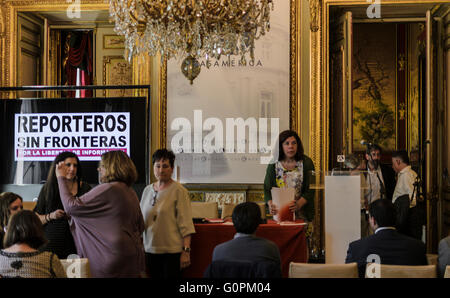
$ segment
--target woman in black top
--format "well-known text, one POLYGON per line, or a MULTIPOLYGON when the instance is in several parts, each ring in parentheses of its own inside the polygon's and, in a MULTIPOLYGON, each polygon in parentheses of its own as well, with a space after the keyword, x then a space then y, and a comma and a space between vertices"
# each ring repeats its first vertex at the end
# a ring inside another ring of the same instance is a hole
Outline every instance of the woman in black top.
POLYGON ((53 252, 61 259, 65 259, 71 254, 76 254, 77 252, 65 212, 61 201, 57 179, 55 173, 55 168, 58 163, 63 161, 67 169, 65 176, 68 181, 68 188, 72 194, 77 197, 82 195, 91 189, 90 185, 81 181, 82 173, 81 166, 77 155, 71 152, 62 152, 56 157, 51 166, 48 176, 47 181, 42 188, 39 195, 37 204, 34 210, 36 212, 44 226, 46 236, 48 243, 45 250, 53 252))

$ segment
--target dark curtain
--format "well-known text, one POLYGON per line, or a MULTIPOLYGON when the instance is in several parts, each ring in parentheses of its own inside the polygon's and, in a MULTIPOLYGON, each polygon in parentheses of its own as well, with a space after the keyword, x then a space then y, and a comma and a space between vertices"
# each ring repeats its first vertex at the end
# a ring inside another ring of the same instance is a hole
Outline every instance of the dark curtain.
MULTIPOLYGON (((77 69, 80 69, 80 86, 92 85, 93 69, 92 33, 93 32, 76 32, 72 31, 67 33, 66 37, 65 48, 64 50, 66 54, 63 64, 66 80, 66 85, 71 86, 75 86, 77 81, 77 69)), ((80 90, 80 97, 84 98, 87 97, 92 97, 92 90, 80 90)), ((75 91, 68 91, 68 97, 75 97, 75 91)))

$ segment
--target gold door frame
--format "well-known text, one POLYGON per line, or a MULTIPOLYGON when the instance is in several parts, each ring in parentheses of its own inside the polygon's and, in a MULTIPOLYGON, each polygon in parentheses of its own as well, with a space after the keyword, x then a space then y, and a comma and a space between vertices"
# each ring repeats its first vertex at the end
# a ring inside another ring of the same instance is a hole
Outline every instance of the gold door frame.
MULTIPOLYGON (((66 11, 73 4, 67 2, 64 0, 25 0, 19 1, 5 0, 0 8, 0 36, 1 40, 0 44, 2 53, 0 66, 2 71, 1 80, 1 85, 6 86, 17 86, 17 78, 14 76, 17 68, 17 17, 18 12, 27 12, 66 11)), ((109 10, 109 4, 102 0, 83 0, 80 6, 82 11, 101 10, 109 10)))
MULTIPOLYGON (((329 157, 328 158, 329 146, 329 117, 330 107, 329 98, 330 94, 329 59, 329 39, 330 27, 329 20, 331 7, 350 7, 352 6, 367 7, 372 4, 364 0, 309 0, 311 11, 311 32, 311 95, 310 146, 311 156, 317 168, 328 171, 329 157)), ((430 145, 427 150, 425 174, 423 178, 427 181, 427 185, 426 194, 428 198, 434 194, 430 188, 432 184, 437 182, 436 177, 432 175, 434 166, 436 166, 436 159, 431 156, 431 152, 435 152, 439 150, 435 145, 430 145)), ((383 6, 401 6, 426 4, 424 5, 450 3, 450 0, 424 0, 420 1, 412 0, 381 0, 381 15, 383 12, 383 6)), ((429 112, 425 117, 428 124, 436 122, 435 115, 429 112)), ((427 230, 427 247, 429 252, 432 249, 429 235, 433 234, 427 230)), ((427 215, 427 225, 429 230, 429 219, 427 215)), ((430 84, 427 89, 431 92, 430 84)), ((431 126, 427 125, 427 129, 430 130, 431 126)), ((427 137, 431 134, 428 130, 427 137)))
MULTIPOLYGON (((301 57, 300 52, 301 44, 300 31, 301 33, 300 14, 301 0, 290 0, 290 91, 289 108, 290 106, 289 117, 290 129, 297 131, 300 136, 301 123, 300 119, 301 93, 301 83, 300 76, 301 70, 300 66, 301 57)), ((160 99, 159 110, 160 136, 159 143, 161 147, 166 147, 167 141, 166 137, 167 123, 167 63, 163 62, 160 68, 159 81, 158 83, 160 90, 158 95, 160 99)))
MULTIPOLYGON (((350 6, 369 7, 370 3, 365 0, 309 0, 310 5, 311 25, 311 74, 310 131, 310 153, 316 167, 324 172, 328 171, 329 158, 328 153, 330 148, 329 139, 329 95, 330 91, 329 74, 329 33, 330 27, 329 20, 331 7, 350 6)), ((437 1, 435 0, 381 0, 381 13, 383 13, 383 6, 415 5, 420 4, 434 4, 449 3, 450 1, 446 0, 437 1)))

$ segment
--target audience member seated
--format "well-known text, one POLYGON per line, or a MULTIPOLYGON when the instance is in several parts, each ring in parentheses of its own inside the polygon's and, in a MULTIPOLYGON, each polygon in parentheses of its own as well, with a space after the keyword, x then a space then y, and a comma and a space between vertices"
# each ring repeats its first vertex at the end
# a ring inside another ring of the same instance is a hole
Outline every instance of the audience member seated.
POLYGON ((144 223, 139 205, 139 199, 131 186, 137 180, 137 173, 136 168, 131 159, 123 151, 109 151, 102 155, 98 170, 100 184, 87 193, 79 197, 74 196, 69 187, 66 177, 67 165, 63 162, 57 163, 55 172, 58 182, 61 200, 66 214, 70 217, 69 222, 79 257, 88 259, 91 265, 91 271, 92 277, 127 277, 131 278, 142 277, 145 271, 144 250, 142 240, 142 234, 144 230, 144 223))
POLYGON ((91 188, 89 184, 81 181, 82 177, 82 169, 77 155, 71 152, 61 152, 54 160, 51 165, 46 182, 43 186, 39 194, 37 203, 34 210, 38 215, 44 227, 45 234, 48 241, 45 250, 56 253, 60 259, 64 259, 73 254, 77 254, 73 237, 69 226, 68 219, 64 211, 60 196, 57 179, 55 173, 56 164, 63 161, 67 170, 65 176, 69 191, 72 195, 78 197, 88 192, 91 188))
POLYGON ((0 276, 4 277, 41 278, 62 278, 67 277, 59 259, 54 253, 40 250, 47 241, 44 232, 43 227, 37 215, 33 212, 29 210, 23 210, 12 216, 9 222, 3 245, 7 248, 0 251, 0 276))
MULTIPOLYGON (((205 276, 216 277, 221 277, 216 275, 210 275, 211 272, 216 272, 216 267, 226 266, 230 265, 222 262, 240 262, 235 269, 229 269, 227 274, 232 272, 239 273, 237 269, 243 266, 252 268, 251 272, 252 276, 243 276, 246 277, 263 277, 267 278, 276 277, 281 277, 281 263, 279 250, 276 244, 266 239, 254 236, 261 221, 261 213, 260 208, 255 202, 246 202, 238 205, 233 209, 232 220, 237 233, 235 234, 234 239, 216 246, 213 252, 212 263, 205 273, 205 276), (263 267, 268 270, 262 270, 263 267)), ((227 275, 228 279, 234 277, 227 275)), ((243 277, 241 274, 235 278, 243 277)))
POLYGON ((281 274, 280 267, 276 262, 270 261, 232 261, 218 260, 212 262, 207 268, 204 273, 204 278, 211 278, 230 279, 243 278, 247 279, 254 278, 281 278, 281 274))
POLYGON ((4 248, 3 247, 3 239, 7 229, 7 225, 10 217, 23 209, 23 199, 18 195, 14 193, 10 192, 5 192, 0 194, 0 249, 4 248))
POLYGON ((446 270, 446 266, 450 266, 450 236, 448 236, 440 241, 439 245, 438 256, 438 262, 439 276, 442 277, 444 276, 446 270))
POLYGON ((390 200, 383 199, 372 202, 369 206, 369 223, 375 234, 350 243, 347 254, 346 263, 358 262, 359 276, 364 278, 365 268, 367 263, 374 262, 373 255, 377 255, 381 264, 400 265, 427 265, 425 244, 420 241, 398 233, 395 228, 396 218, 395 209, 390 200))

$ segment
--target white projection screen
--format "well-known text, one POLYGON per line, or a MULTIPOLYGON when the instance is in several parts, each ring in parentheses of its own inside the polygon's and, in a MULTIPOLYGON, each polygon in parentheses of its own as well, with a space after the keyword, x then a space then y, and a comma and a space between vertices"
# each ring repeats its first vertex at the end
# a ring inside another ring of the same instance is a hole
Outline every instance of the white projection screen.
POLYGON ((168 61, 167 72, 167 147, 175 152, 180 183, 228 183, 259 184, 263 182, 267 165, 261 162, 261 156, 268 157, 267 148, 274 144, 279 132, 289 128, 290 38, 290 1, 276 1, 271 15, 270 30, 256 42, 255 59, 252 65, 247 55, 247 65, 240 64, 240 56, 222 57, 219 62, 211 58, 209 70, 206 66, 206 60, 199 60, 202 66, 201 72, 192 85, 183 75, 180 68, 182 60, 172 59, 168 61), (245 129, 245 139, 239 136, 238 129, 227 129, 227 119, 239 122, 239 118, 248 125, 245 129), (213 152, 205 152, 205 144, 214 145, 213 152), (266 134, 268 146, 264 147, 260 136, 266 134), (271 133, 275 126, 276 119, 278 119, 278 128, 275 133, 271 133), (237 150, 245 145, 245 150, 237 150), (223 143, 218 140, 221 134, 223 143), (173 147, 174 143, 179 145, 173 147))

